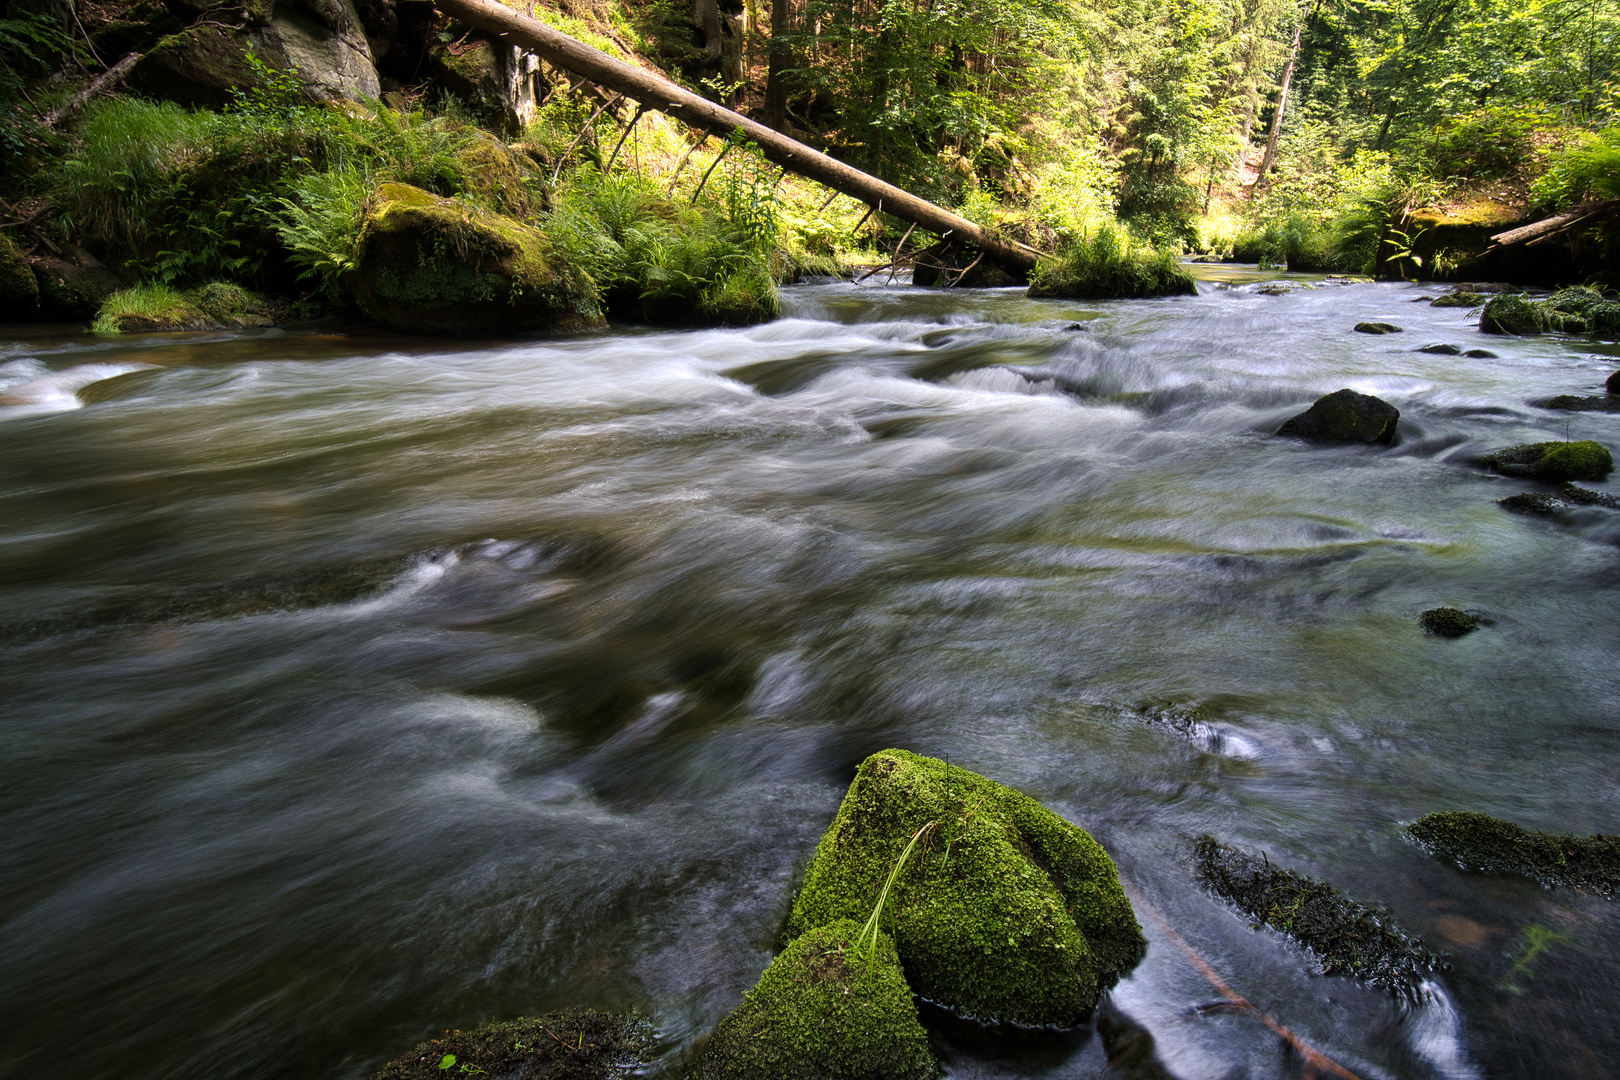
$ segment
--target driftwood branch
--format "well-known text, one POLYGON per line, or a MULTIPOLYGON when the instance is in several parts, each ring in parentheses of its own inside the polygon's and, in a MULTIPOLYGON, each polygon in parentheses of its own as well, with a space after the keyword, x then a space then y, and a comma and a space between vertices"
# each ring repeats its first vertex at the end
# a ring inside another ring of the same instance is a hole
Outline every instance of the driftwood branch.
POLYGON ((42 123, 47 128, 54 127, 81 107, 92 98, 122 81, 144 54, 131 52, 61 105, 54 109, 43 118, 42 123))
POLYGON ((1594 217, 1610 214, 1620 209, 1620 199, 1609 199, 1575 207, 1569 211, 1523 226, 1496 234, 1491 237, 1493 244, 1504 247, 1537 242, 1570 230, 1594 217))
POLYGON ((964 218, 850 166, 740 114, 702 98, 653 73, 618 60, 540 22, 491 0, 437 0, 438 9, 462 22, 540 55, 547 61, 697 127, 724 135, 738 129, 760 148, 766 158, 792 172, 872 204, 882 201, 886 212, 937 234, 953 230, 985 251, 988 259, 1022 272, 1032 268, 1040 252, 1028 246, 997 237, 964 218))

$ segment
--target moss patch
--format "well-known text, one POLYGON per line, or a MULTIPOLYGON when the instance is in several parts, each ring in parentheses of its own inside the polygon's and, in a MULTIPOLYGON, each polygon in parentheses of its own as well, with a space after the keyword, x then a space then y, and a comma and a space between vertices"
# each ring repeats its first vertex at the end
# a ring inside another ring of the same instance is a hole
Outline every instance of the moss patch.
POLYGON ((107 298, 94 320, 92 329, 100 333, 180 331, 252 327, 270 325, 269 306, 254 293, 234 284, 218 282, 185 292, 161 284, 144 285, 120 291, 107 298))
POLYGON ((1546 321, 1540 306, 1523 294, 1499 294, 1490 298, 1481 313, 1479 327, 1482 332, 1488 333, 1521 336, 1539 334, 1547 329, 1546 321))
POLYGON ((1426 633, 1436 636, 1451 638, 1460 637, 1478 628, 1480 623, 1478 618, 1462 610, 1449 607, 1440 607, 1422 612, 1419 617, 1420 626, 1426 633))
POLYGON ((1554 331, 1604 337, 1620 336, 1620 301, 1591 287, 1576 286, 1563 289, 1543 300, 1536 301, 1523 294, 1503 294, 1492 297, 1481 313, 1480 330, 1489 333, 1528 335, 1554 331))
POLYGON ((1072 1026, 1094 1007, 1100 993, 1139 960, 1145 943, 1108 855, 1089 835, 1022 794, 976 774, 901 750, 886 750, 863 761, 833 823, 822 838, 789 919, 790 936, 842 919, 866 920, 884 880, 913 834, 931 820, 939 826, 927 848, 914 852, 891 893, 886 915, 912 987, 922 996, 982 1019, 1034 1025, 1072 1026))
POLYGON ((1346 388, 1321 397, 1305 412, 1289 419, 1278 429, 1277 434, 1325 442, 1367 443, 1387 445, 1394 441, 1400 415, 1399 410, 1381 399, 1346 388))
POLYGON ((574 329, 599 323, 594 285, 588 276, 557 259, 547 235, 513 220, 403 184, 382 184, 366 205, 352 279, 353 293, 363 312, 383 323, 410 332, 474 335, 537 329, 574 329))
POLYGON ((1573 442, 1547 442, 1515 446, 1483 456, 1477 460, 1479 464, 1506 475, 1527 476, 1556 481, 1579 480, 1603 480, 1613 469, 1612 455, 1606 447, 1594 441, 1584 440, 1573 442))
POLYGON ((1456 292, 1437 297, 1430 305, 1438 308, 1460 307, 1475 308, 1486 303, 1486 298, 1483 294, 1468 292, 1456 292))
POLYGON ((862 928, 852 920, 843 920, 801 934, 777 956, 742 1003, 717 1029, 695 1071, 699 1080, 926 1080, 939 1075, 892 940, 882 934, 869 959, 853 945, 862 928))
POLYGON ((422 1043, 378 1071, 375 1080, 431 1080, 478 1075, 500 1078, 521 1076, 534 1080, 614 1080, 643 1075, 652 1043, 652 1032, 645 1023, 589 1010, 570 1010, 493 1024, 465 1032, 455 1031, 422 1043))
POLYGON ((1596 835, 1582 837, 1548 834, 1527 830, 1515 824, 1482 813, 1449 811, 1427 814, 1405 831, 1431 854, 1453 861, 1465 870, 1513 873, 1533 878, 1545 886, 1591 889, 1609 897, 1620 884, 1620 836, 1596 835))
POLYGON ((11 321, 15 319, 32 319, 38 315, 40 298, 38 286, 31 269, 24 256, 4 233, 0 233, 0 321, 11 321))
POLYGON ((1171 249, 1157 249, 1128 233, 1123 227, 1104 224, 1092 236, 1076 239, 1056 255, 1043 257, 1031 273, 1028 295, 1033 298, 1104 299, 1148 298, 1175 295, 1196 295, 1196 284, 1171 249))
POLYGON ((1412 992, 1430 973, 1443 965, 1418 937, 1405 931, 1384 911, 1361 904, 1322 882, 1273 866, 1265 856, 1258 859, 1204 835, 1195 842, 1194 851, 1199 877, 1212 892, 1235 905, 1257 922, 1287 935, 1316 956, 1323 974, 1345 974, 1400 994, 1412 992))

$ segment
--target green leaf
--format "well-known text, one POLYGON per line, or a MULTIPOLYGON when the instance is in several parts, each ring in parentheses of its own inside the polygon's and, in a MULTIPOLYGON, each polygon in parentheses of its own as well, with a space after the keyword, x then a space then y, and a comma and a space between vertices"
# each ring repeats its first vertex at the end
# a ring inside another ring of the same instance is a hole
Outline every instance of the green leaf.
POLYGON ((451 1054, 446 1054, 441 1060, 438 1066, 439 1070, 447 1070, 456 1064, 457 1059, 455 1055, 451 1054))

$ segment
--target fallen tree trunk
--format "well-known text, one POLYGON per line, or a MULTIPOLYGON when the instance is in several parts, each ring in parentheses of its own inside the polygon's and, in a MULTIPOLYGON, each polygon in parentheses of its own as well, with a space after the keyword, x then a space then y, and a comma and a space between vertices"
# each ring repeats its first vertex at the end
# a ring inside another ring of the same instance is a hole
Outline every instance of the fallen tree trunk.
POLYGON ((108 90, 126 77, 129 72, 142 57, 141 53, 131 52, 61 105, 46 115, 42 122, 45 127, 54 127, 97 94, 108 90))
POLYGON ((439 9, 457 20, 537 54, 553 64, 620 93, 652 109, 665 112, 694 127, 725 136, 738 128, 761 149, 767 159, 794 173, 861 200, 884 212, 937 234, 977 245, 989 259, 1014 271, 1027 272, 1042 253, 1026 245, 1002 239, 962 217, 848 165, 742 115, 700 97, 651 72, 635 67, 491 0, 435 0, 439 9))
POLYGON ((1535 242, 1571 228, 1595 216, 1612 213, 1620 209, 1620 199, 1610 199, 1575 207, 1567 212, 1491 236, 1493 244, 1503 247, 1535 242))

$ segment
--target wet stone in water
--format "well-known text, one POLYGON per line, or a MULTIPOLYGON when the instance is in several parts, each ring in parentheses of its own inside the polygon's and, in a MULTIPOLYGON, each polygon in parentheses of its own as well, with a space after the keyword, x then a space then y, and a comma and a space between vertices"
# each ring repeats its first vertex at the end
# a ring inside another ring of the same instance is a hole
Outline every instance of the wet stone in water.
POLYGON ((1406 829, 1406 833, 1430 853, 1453 862, 1465 870, 1510 873, 1532 878, 1549 888, 1559 886, 1592 890, 1609 897, 1620 884, 1620 836, 1598 834, 1585 837, 1540 833, 1482 813, 1449 811, 1428 814, 1406 829))
POLYGON ((1458 346, 1448 343, 1432 343, 1421 347, 1417 351, 1430 354, 1447 355, 1459 355, 1462 351, 1458 346))
POLYGON ((1401 327, 1385 322, 1359 322, 1354 327, 1354 332, 1373 335, 1381 335, 1404 332, 1401 327))
POLYGON ((1606 493, 1594 491, 1566 483, 1553 492, 1525 492, 1498 501, 1498 505, 1511 512, 1542 516, 1552 516, 1578 507, 1593 506, 1620 509, 1620 499, 1606 493))
POLYGON ((1559 395, 1540 403, 1543 408, 1565 411, 1584 412, 1620 412, 1620 396, 1610 394, 1585 396, 1577 395, 1559 395))
POLYGON ((1322 973, 1350 975, 1399 995, 1412 995, 1429 974, 1443 966, 1441 959, 1416 936, 1402 929, 1386 911, 1361 904, 1325 883, 1273 866, 1265 856, 1257 858, 1204 835, 1195 842, 1194 853, 1199 877, 1210 891, 1231 903, 1262 925, 1279 930, 1316 956, 1322 973))
POLYGON ((1498 358, 1498 354, 1485 349, 1477 348, 1467 350, 1463 354, 1465 357, 1478 359, 1494 359, 1498 358))
POLYGON ((468 1031, 450 1031, 440 1038, 427 1040, 385 1066, 373 1080, 442 1080, 446 1077, 486 1076, 493 1080, 514 1080, 518 1077, 554 1080, 613 1080, 644 1075, 654 1040, 652 1029, 641 1020, 588 1010, 567 1010, 557 1013, 491 1024, 468 1031))
POLYGON ((1584 440, 1569 442, 1547 442, 1518 445, 1477 458, 1478 464, 1505 475, 1524 476, 1553 481, 1586 480, 1603 480, 1613 469, 1612 455, 1606 447, 1594 441, 1584 440))
POLYGON ((1389 445, 1394 439, 1400 414, 1398 409, 1381 399, 1346 388, 1321 397, 1305 412, 1289 419, 1278 430, 1276 434, 1326 442, 1364 443, 1389 445))
POLYGON ((1478 618, 1462 610, 1449 607, 1440 607, 1422 612, 1419 617, 1419 623, 1426 633, 1436 636, 1454 638, 1466 635, 1479 627, 1480 623, 1478 618))

